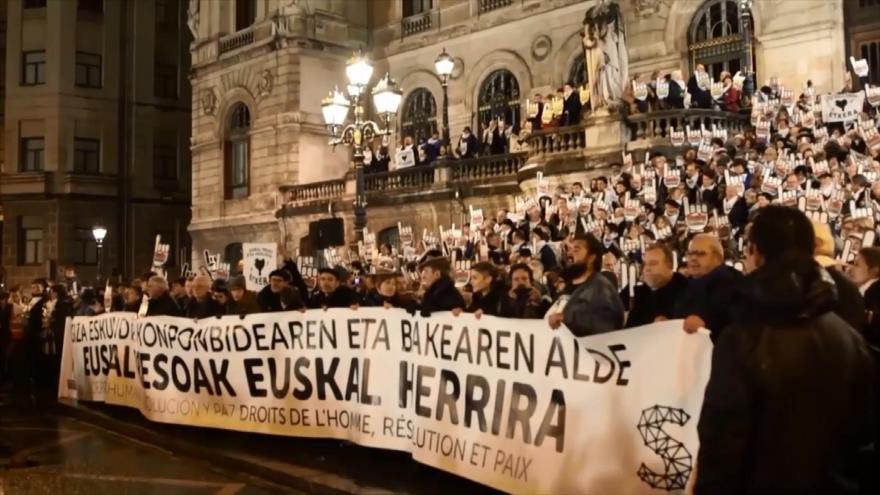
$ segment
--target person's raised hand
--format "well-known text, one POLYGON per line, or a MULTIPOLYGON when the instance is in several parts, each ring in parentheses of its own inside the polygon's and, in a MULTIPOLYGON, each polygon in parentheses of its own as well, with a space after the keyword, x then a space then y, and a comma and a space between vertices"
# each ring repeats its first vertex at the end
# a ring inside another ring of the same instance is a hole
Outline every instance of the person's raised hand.
POLYGON ((705 324, 704 320, 700 317, 696 315, 690 315, 684 320, 683 325, 683 330, 687 333, 691 334, 697 332, 701 328, 705 328, 705 324))

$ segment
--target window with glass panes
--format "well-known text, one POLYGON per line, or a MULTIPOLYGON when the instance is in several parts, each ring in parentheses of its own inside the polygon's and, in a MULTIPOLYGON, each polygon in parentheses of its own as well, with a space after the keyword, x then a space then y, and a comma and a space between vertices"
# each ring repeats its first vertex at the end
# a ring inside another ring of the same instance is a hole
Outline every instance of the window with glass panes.
POLYGON ((77 52, 75 63, 75 82, 77 86, 83 87, 100 88, 102 85, 102 59, 101 55, 83 52, 77 52))
POLYGON ((19 242, 18 251, 18 265, 34 265, 43 263, 44 259, 44 233, 40 217, 34 216, 20 216, 19 221, 18 238, 19 242))
POLYGON ((44 137, 26 137, 21 139, 20 162, 20 170, 24 172, 35 171, 39 171, 43 170, 44 164, 44 137))
POLYGON ((248 107, 242 103, 238 103, 232 110, 228 124, 227 138, 225 148, 226 185, 225 190, 227 199, 245 198, 249 195, 248 185, 249 175, 250 116, 248 107))
POLYGON ((71 254, 72 260, 75 265, 93 265, 97 264, 98 255, 97 252, 97 245, 91 228, 79 227, 74 229, 74 234, 71 246, 71 254))
POLYGON ((100 172, 100 141, 96 139, 82 138, 74 138, 74 172, 96 174, 100 172))
POLYGON ((46 78, 46 60, 45 51, 30 51, 22 53, 22 85, 34 85, 45 84, 46 78))

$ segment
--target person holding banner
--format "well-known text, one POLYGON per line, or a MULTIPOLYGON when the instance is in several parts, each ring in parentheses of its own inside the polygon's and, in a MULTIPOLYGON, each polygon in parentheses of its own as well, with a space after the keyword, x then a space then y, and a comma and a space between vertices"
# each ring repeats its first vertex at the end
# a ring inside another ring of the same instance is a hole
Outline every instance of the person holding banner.
POLYGON ((578 235, 569 245, 569 261, 562 273, 567 282, 566 291, 568 299, 562 311, 550 314, 548 321, 551 328, 555 330, 563 323, 576 336, 585 336, 608 332, 623 328, 624 320, 624 309, 620 298, 611 282, 601 274, 603 251, 603 244, 592 233, 578 235))
POLYGON ((188 318, 197 319, 201 319, 223 315, 226 310, 213 298, 212 291, 212 280, 206 275, 197 275, 193 281, 193 289, 194 297, 190 300, 185 314, 188 318))
POLYGON ((276 312, 288 310, 299 310, 305 308, 305 303, 298 289, 290 285, 291 279, 291 274, 285 269, 276 269, 269 273, 269 284, 260 291, 256 297, 257 301, 263 312, 276 312))
POLYGON ((741 293, 744 299, 740 320, 728 326, 716 340, 711 369, 698 426, 700 446, 696 467, 695 493, 853 493, 857 484, 860 452, 872 443, 872 397, 875 390, 873 362, 863 338, 834 313, 835 290, 813 258, 814 234, 809 220, 800 210, 774 205, 761 210, 748 232, 747 263, 757 268, 746 277, 741 293))
POLYGON ((419 270, 422 288, 424 292, 418 307, 409 308, 412 313, 417 309, 422 316, 430 316, 433 312, 450 311, 461 313, 466 306, 463 296, 456 288, 450 275, 451 267, 449 259, 444 257, 435 257, 424 261, 419 266, 419 270))
POLYGON ((479 262, 471 266, 470 282, 473 289, 472 301, 467 308, 467 312, 472 313, 478 318, 484 314, 501 317, 510 317, 512 312, 506 288, 499 269, 493 264, 489 262, 479 262))
POLYGON ((373 276, 373 280, 375 287, 368 291, 363 301, 363 305, 367 307, 404 308, 410 307, 416 302, 406 294, 398 290, 398 280, 399 274, 393 273, 380 273, 373 276))
POLYGON ((730 305, 734 300, 735 288, 742 278, 742 274, 735 269, 724 264, 724 252, 719 238, 710 234, 697 234, 690 242, 687 253, 687 264, 690 277, 687 288, 679 299, 676 306, 676 318, 684 318, 683 329, 691 334, 702 328, 706 328, 710 330, 714 342, 730 321, 730 305))
POLYGON ((149 298, 147 309, 146 316, 184 316, 184 313, 170 295, 168 283, 166 279, 157 275, 150 277, 147 283, 147 291, 149 298))
POLYGON ((685 277, 673 269, 673 254, 669 247, 661 243, 657 243, 646 248, 643 254, 642 285, 635 286, 633 304, 626 323, 626 328, 631 328, 674 318, 675 303, 684 290, 687 284, 685 277))
POLYGON ((359 299, 355 291, 343 283, 339 273, 336 269, 328 268, 322 268, 318 270, 318 290, 311 295, 306 306, 311 309, 345 308, 356 307, 359 303, 359 299))
POLYGON ((228 304, 226 314, 242 316, 261 312, 261 308, 257 301, 256 296, 253 292, 247 290, 245 277, 240 275, 231 278, 229 282, 228 287, 231 299, 228 304))

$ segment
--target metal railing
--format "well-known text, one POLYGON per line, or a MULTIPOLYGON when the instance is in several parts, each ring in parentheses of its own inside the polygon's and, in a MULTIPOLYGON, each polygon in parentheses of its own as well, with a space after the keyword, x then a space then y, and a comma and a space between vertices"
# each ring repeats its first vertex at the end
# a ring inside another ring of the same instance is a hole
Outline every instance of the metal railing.
POLYGON ((514 0, 479 0, 479 14, 485 13, 508 6, 512 4, 514 0))
POLYGON ((415 15, 405 18, 401 21, 401 32, 403 37, 409 36, 429 30, 432 26, 432 12, 427 12, 415 15))
POLYGON ((703 109, 673 109, 633 115, 627 118, 632 134, 632 141, 669 140, 671 130, 684 131, 688 127, 693 130, 699 130, 704 127, 710 130, 713 126, 717 129, 725 129, 730 133, 737 133, 743 131, 749 124, 749 118, 747 114, 703 109))
POLYGON ((366 174, 364 178, 365 182, 365 190, 367 194, 374 193, 383 193, 386 191, 396 191, 412 189, 427 189, 433 186, 435 182, 435 167, 431 166, 417 166, 394 171, 374 174, 366 174))
POLYGON ((567 153, 581 151, 586 148, 586 140, 585 127, 582 123, 581 125, 552 128, 533 132, 527 139, 528 147, 528 155, 531 157, 559 153, 567 153))
POLYGON ((219 40, 219 55, 253 44, 255 39, 255 26, 251 26, 247 28, 224 37, 219 40))

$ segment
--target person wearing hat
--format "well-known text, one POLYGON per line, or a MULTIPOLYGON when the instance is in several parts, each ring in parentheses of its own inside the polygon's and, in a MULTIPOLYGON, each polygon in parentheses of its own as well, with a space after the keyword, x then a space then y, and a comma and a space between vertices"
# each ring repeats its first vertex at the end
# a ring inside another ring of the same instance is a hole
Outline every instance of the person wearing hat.
POLYGON ((422 287, 424 291, 420 304, 407 308, 412 312, 418 309, 422 316, 429 316, 434 312, 445 311, 462 312, 466 306, 464 299, 450 276, 451 266, 449 259, 444 257, 440 257, 427 260, 419 265, 419 270, 422 287))
POLYGON ((257 301, 256 294, 246 289, 246 282, 244 276, 236 276, 229 279, 228 287, 230 295, 230 299, 227 308, 226 314, 232 314, 242 316, 261 312, 261 308, 257 301))
POLYGON ((299 310, 305 308, 305 304, 301 295, 298 289, 291 286, 291 273, 286 269, 276 269, 269 273, 269 284, 260 291, 256 296, 256 300, 263 312, 276 312, 290 310, 299 310))
POLYGON ((347 308, 358 305, 359 301, 357 295, 353 289, 342 283, 342 278, 338 270, 331 268, 320 268, 318 272, 317 290, 309 300, 308 307, 315 309, 320 308, 324 309, 333 308, 347 308))
POLYGON ((196 319, 200 319, 223 315, 224 309, 212 296, 212 282, 209 276, 203 275, 199 275, 193 279, 193 290, 194 296, 189 302, 186 313, 187 317, 196 319))

